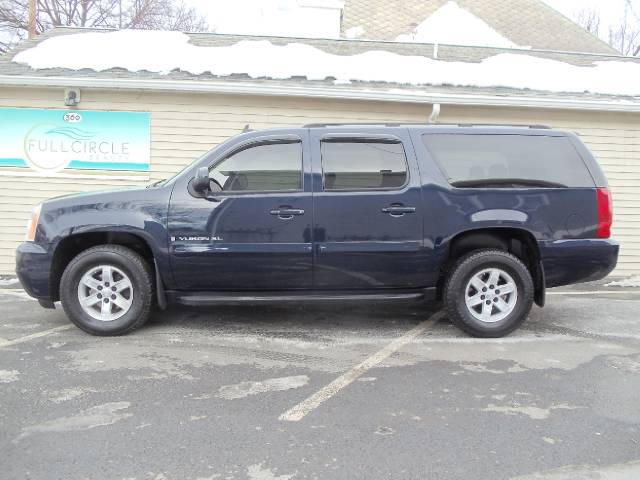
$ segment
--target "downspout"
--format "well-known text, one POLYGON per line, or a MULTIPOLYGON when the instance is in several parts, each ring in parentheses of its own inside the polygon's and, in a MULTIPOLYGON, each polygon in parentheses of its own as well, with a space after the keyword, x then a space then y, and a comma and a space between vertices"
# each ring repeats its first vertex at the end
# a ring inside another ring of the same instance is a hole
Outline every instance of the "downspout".
POLYGON ((439 103, 434 103, 433 105, 431 114, 428 120, 428 123, 431 124, 437 123, 440 114, 441 106, 439 103))

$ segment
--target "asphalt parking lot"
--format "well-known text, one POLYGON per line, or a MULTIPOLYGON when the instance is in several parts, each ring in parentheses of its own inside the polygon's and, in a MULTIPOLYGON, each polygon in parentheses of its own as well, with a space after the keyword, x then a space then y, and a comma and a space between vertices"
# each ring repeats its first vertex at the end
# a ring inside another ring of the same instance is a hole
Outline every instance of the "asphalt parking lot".
POLYGON ((640 479, 640 289, 589 285, 549 295, 547 308, 535 308, 524 327, 505 339, 489 340, 470 339, 449 324, 436 305, 241 306, 205 309, 175 307, 156 315, 150 324, 126 337, 102 338, 90 336, 69 325, 61 309, 44 311, 14 285, 0 291, 0 479, 240 479, 263 480, 316 479, 513 479, 525 480, 640 479))

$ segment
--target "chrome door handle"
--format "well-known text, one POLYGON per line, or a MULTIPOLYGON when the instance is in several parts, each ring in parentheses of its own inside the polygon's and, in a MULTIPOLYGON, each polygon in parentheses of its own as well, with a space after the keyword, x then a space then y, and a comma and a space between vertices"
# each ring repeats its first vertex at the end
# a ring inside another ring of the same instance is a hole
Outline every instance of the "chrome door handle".
POLYGON ((417 210, 415 207, 400 205, 390 205, 392 206, 382 208, 381 211, 388 214, 392 216, 402 216, 408 213, 413 213, 417 210))
POLYGON ((304 215, 305 211, 304 209, 295 209, 287 207, 279 207, 281 208, 271 210, 269 213, 272 215, 277 216, 282 219, 290 219, 294 217, 292 216, 297 216, 304 215))

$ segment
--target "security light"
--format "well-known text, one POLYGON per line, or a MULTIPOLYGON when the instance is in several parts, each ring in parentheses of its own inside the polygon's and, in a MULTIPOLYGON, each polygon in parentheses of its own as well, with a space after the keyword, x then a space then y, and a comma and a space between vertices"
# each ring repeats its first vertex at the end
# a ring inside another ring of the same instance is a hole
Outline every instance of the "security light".
POLYGON ((80 90, 76 88, 69 88, 65 90, 64 102, 66 106, 77 106, 80 102, 80 90))

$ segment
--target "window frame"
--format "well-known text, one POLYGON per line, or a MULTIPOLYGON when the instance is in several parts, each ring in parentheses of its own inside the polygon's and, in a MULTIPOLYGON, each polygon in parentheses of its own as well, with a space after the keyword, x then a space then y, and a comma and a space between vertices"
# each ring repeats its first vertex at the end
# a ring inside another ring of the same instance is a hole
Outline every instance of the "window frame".
POLYGON ((341 192, 365 192, 388 191, 401 191, 407 188, 410 183, 411 173, 406 149, 404 143, 400 137, 388 134, 360 134, 333 133, 324 135, 320 139, 320 162, 321 176, 322 192, 340 193, 341 192), (375 187, 353 188, 341 188, 325 189, 325 172, 322 149, 323 142, 332 143, 375 143, 400 144, 402 148, 406 174, 405 181, 401 186, 395 187, 375 187))
POLYGON ((223 162, 235 155, 243 151, 256 147, 266 145, 289 144, 296 143, 300 145, 300 188, 296 189, 268 190, 231 190, 215 192, 215 196, 250 195, 261 194, 296 193, 301 193, 305 191, 304 178, 304 147, 303 140, 299 135, 289 134, 284 136, 265 136, 253 138, 244 143, 235 146, 226 151, 219 157, 207 166, 209 172, 223 162))

